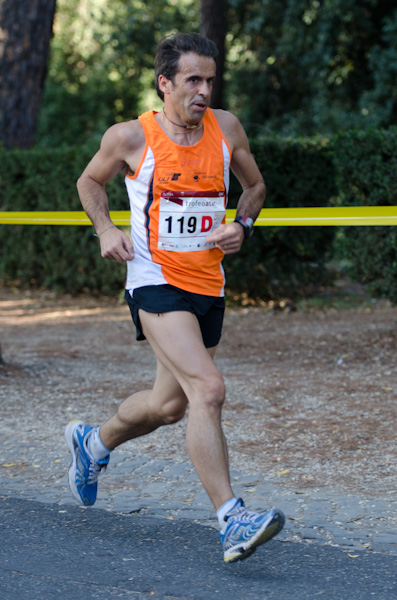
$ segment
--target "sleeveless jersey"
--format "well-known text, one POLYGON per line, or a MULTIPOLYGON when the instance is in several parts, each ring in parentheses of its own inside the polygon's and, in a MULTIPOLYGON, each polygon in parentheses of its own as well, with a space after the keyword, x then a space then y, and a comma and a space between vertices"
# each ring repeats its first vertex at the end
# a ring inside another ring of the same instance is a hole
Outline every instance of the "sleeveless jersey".
POLYGON ((131 210, 131 236, 134 246, 135 258, 127 263, 127 275, 126 288, 132 292, 135 288, 150 285, 170 284, 186 291, 211 296, 224 296, 224 273, 221 263, 224 254, 213 244, 206 244, 208 234, 225 221, 231 157, 230 148, 211 110, 207 108, 203 120, 203 134, 201 140, 193 146, 182 146, 172 141, 161 128, 155 118, 155 111, 149 111, 139 117, 145 136, 145 148, 141 162, 133 176, 127 175, 125 179, 131 210))

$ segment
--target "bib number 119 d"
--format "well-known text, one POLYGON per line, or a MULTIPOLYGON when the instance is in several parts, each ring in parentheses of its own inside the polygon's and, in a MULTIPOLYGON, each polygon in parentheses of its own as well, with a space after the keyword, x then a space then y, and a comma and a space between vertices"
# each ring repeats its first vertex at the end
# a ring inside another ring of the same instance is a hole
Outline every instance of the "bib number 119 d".
POLYGON ((215 245, 206 243, 206 237, 223 222, 226 213, 225 206, 225 192, 195 192, 183 191, 179 192, 163 191, 160 200, 158 249, 179 252, 188 252, 206 250, 215 247, 215 245))
POLYGON ((198 231, 202 233, 205 232, 205 233, 210 232, 213 224, 213 218, 210 216, 203 216, 199 217, 193 216, 188 217, 183 216, 179 218, 177 218, 170 216, 164 220, 168 225, 167 233, 170 234, 175 233, 175 228, 181 236, 186 232, 192 234, 198 231))

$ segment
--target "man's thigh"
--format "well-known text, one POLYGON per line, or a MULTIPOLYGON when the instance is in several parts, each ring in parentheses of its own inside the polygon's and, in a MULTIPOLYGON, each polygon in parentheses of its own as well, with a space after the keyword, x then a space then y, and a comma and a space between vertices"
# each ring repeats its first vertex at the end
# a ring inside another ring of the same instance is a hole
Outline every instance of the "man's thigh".
POLYGON ((157 314, 145 312, 140 308, 139 315, 144 333, 150 344, 157 358, 165 368, 170 371, 186 393, 189 388, 196 382, 220 376, 219 372, 213 361, 216 348, 207 349, 204 344, 199 324, 196 316, 190 312, 178 311, 157 314))

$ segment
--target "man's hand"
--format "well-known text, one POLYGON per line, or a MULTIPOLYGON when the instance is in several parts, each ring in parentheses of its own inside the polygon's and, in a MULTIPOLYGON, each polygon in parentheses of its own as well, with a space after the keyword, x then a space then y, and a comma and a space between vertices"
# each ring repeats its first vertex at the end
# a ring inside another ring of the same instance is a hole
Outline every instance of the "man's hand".
POLYGON ((241 225, 234 223, 222 224, 206 237, 206 243, 215 243, 218 248, 225 254, 232 254, 237 252, 240 250, 244 237, 244 231, 241 225))
POLYGON ((110 227, 108 230, 104 231, 100 237, 101 257, 114 260, 120 263, 123 263, 134 259, 134 250, 133 245, 128 235, 121 230, 115 227, 110 227))

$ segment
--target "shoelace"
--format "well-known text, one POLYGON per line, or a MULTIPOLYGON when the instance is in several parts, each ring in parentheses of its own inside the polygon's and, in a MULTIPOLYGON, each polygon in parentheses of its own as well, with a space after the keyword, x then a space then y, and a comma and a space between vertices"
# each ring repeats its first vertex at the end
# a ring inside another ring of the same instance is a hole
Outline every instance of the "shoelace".
POLYGON ((97 463, 98 462, 90 461, 89 472, 88 480, 88 484, 91 484, 96 482, 100 473, 101 469, 106 469, 106 465, 97 463))
POLYGON ((246 509, 243 507, 239 507, 225 517, 225 521, 227 521, 230 519, 238 519, 236 518, 243 520, 250 521, 255 513, 246 509))
POLYGON ((89 472, 87 483, 90 484, 96 483, 99 475, 102 469, 106 470, 106 464, 95 461, 89 451, 88 446, 88 436, 85 437, 84 443, 85 449, 90 459, 89 472))

